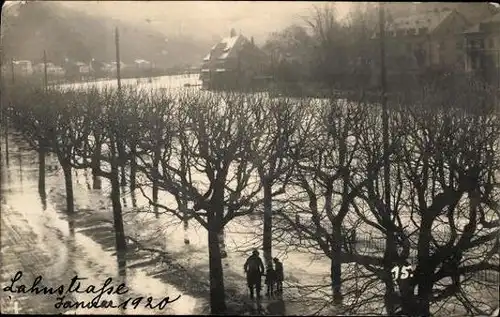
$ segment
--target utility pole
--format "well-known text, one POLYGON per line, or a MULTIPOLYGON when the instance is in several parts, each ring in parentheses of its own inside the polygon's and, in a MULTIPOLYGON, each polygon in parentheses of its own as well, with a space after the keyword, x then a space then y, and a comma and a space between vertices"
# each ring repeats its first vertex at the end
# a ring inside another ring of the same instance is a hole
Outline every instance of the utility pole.
POLYGON ((15 73, 14 60, 12 57, 11 62, 11 68, 12 84, 16 83, 15 82, 15 73))
POLYGON ((385 55, 385 14, 384 3, 380 1, 379 10, 380 34, 380 62, 381 70, 380 68, 381 76, 381 97, 383 128, 383 140, 384 162, 384 189, 387 212, 390 212, 390 189, 389 174, 390 170, 389 155, 389 119, 387 103, 387 85, 385 55))
MULTIPOLYGON (((381 97, 383 133, 384 181, 384 215, 381 216, 385 223, 394 221, 393 220, 391 209, 390 173, 389 152, 389 119, 387 103, 387 81, 386 74, 385 51, 385 6, 383 2, 379 2, 379 20, 380 42, 380 63, 381 97)), ((387 226, 386 244, 384 254, 384 268, 388 277, 384 282, 386 288, 385 303, 386 309, 389 315, 393 315, 395 307, 394 299, 395 291, 390 270, 391 270, 397 257, 397 250, 395 244, 395 231, 391 228, 387 226)), ((388 226, 392 225, 389 223, 388 226)))
POLYGON ((497 89, 500 90, 500 49, 497 49, 497 63, 496 67, 497 71, 497 89))
POLYGON ((153 71, 153 62, 151 59, 150 63, 149 78, 149 82, 152 83, 153 71))
POLYGON ((115 37, 116 57, 116 62, 117 82, 118 90, 120 93, 121 89, 121 76, 120 71, 121 63, 120 58, 119 39, 119 34, 118 27, 116 27, 115 30, 115 37))
POLYGON ((44 49, 43 54, 44 70, 44 88, 47 89, 48 87, 48 83, 47 66, 47 61, 46 52, 44 49))

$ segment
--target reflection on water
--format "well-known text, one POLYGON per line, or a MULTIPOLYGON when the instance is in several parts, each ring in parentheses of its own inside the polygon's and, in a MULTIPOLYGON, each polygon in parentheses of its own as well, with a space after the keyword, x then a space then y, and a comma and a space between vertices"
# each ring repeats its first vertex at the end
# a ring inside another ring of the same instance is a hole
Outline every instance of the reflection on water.
MULTIPOLYGON (((82 186, 75 186, 75 207, 78 212, 70 216, 65 214, 65 200, 64 179, 58 170, 48 169, 46 182, 48 194, 38 191, 38 170, 36 153, 20 149, 21 142, 19 136, 10 136, 9 156, 17 158, 7 164, 5 155, 2 155, 0 185, 2 231, 1 229, 2 254, 1 277, 2 289, 18 271, 23 271, 22 283, 29 285, 37 275, 43 276, 43 285, 57 287, 62 284, 68 286, 75 275, 82 278, 82 289, 94 284, 98 290, 109 277, 113 279, 112 285, 117 286, 123 282, 129 290, 126 294, 105 295, 105 300, 111 300, 116 305, 130 298, 143 297, 142 303, 135 309, 129 305, 127 312, 123 306, 119 308, 95 309, 78 308, 74 309, 65 308, 55 309, 56 300, 55 296, 29 294, 15 294, 22 313, 70 313, 157 314, 193 314, 199 303, 197 299, 181 292, 173 286, 152 277, 138 267, 127 269, 127 255, 122 253, 114 254, 114 236, 112 227, 104 227, 103 242, 97 242, 86 234, 86 225, 81 206, 91 206, 90 213, 98 213, 98 207, 95 198, 108 199, 100 191, 90 189, 90 173, 80 173, 74 180, 82 186), (147 297, 151 296, 155 304, 167 296, 173 299, 182 293, 180 300, 167 305, 163 311, 145 308, 147 297)), ((77 293, 66 294, 64 301, 91 301, 97 294, 77 293)), ((5 301, 7 295, 1 292, 2 312, 10 312, 10 304, 5 301)), ((55 158, 47 156, 47 167, 55 165, 55 158)), ((136 205, 135 197, 132 197, 132 206, 136 205)))
POLYGON ((45 211, 47 208, 47 196, 45 192, 39 190, 40 201, 42 205, 42 209, 45 211))

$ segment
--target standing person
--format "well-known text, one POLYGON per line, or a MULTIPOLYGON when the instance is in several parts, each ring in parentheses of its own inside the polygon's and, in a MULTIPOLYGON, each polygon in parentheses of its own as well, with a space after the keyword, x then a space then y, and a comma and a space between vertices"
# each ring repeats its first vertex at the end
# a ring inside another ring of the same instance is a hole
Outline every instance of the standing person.
POLYGON ((267 286, 267 290, 266 295, 269 297, 273 296, 274 292, 274 285, 276 282, 276 273, 271 262, 269 264, 268 262, 266 274, 265 283, 267 286))
POLYGON ((276 286, 276 291, 278 294, 282 294, 283 290, 283 287, 284 273, 282 261, 281 263, 278 258, 274 258, 273 260, 275 264, 275 268, 276 286))
POLYGON ((264 272, 264 266, 262 261, 257 250, 254 250, 252 254, 246 261, 244 266, 244 270, 246 274, 247 280, 247 284, 250 290, 250 298, 254 299, 254 286, 257 293, 257 299, 261 297, 260 293, 261 289, 261 279, 264 272))

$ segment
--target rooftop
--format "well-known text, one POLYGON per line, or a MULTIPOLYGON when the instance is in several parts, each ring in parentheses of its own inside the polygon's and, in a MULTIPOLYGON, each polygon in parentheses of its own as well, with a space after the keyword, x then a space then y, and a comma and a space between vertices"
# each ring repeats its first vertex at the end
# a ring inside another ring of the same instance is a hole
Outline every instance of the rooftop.
POLYGON ((395 18, 392 23, 388 26, 387 30, 392 31, 399 29, 400 30, 427 28, 429 32, 434 31, 447 17, 451 15, 453 11, 432 11, 426 13, 402 17, 395 18))
POLYGON ((478 33, 482 31, 481 29, 481 25, 487 24, 500 23, 500 12, 491 17, 474 25, 474 26, 466 30, 464 33, 468 34, 473 33, 478 33))
POLYGON ((203 61, 208 61, 212 59, 217 59, 222 60, 226 59, 232 55, 235 50, 234 49, 237 43, 242 41, 246 41, 245 37, 241 35, 235 35, 237 36, 228 37, 224 38, 217 44, 212 47, 210 52, 204 57, 203 61))

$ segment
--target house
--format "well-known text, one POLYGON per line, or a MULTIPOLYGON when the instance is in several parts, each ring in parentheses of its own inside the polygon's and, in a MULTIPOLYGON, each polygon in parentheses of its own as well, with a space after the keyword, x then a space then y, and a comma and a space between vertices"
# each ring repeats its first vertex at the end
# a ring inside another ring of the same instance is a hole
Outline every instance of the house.
POLYGON ((423 69, 460 70, 464 70, 463 59, 463 37, 462 33, 468 26, 467 20, 455 10, 449 10, 445 8, 440 11, 436 10, 424 13, 394 19, 392 23, 386 27, 387 59, 391 61, 388 66, 392 66, 400 71, 401 69, 418 71, 423 69))
POLYGON ((483 79, 495 85, 500 89, 500 12, 495 15, 482 21, 471 28, 467 29, 464 33, 466 44, 466 54, 465 59, 466 71, 470 73, 475 73, 481 75, 483 79))
POLYGON ((58 66, 51 62, 47 62, 46 64, 44 63, 38 63, 33 66, 33 68, 34 74, 41 75, 45 74, 45 66, 47 71, 47 75, 52 76, 56 76, 60 77, 65 75, 66 74, 66 70, 62 67, 58 66))
MULTIPOLYGON (((109 63, 109 67, 106 69, 114 75, 116 75, 117 71, 117 62, 115 61, 113 61, 109 63)), ((122 71, 128 67, 128 65, 121 61, 120 62, 120 71, 122 71)))
POLYGON ((53 65, 47 67, 47 74, 52 76, 56 76, 60 77, 65 76, 66 72, 65 69, 59 66, 53 65))
POLYGON ((455 10, 460 14, 466 19, 470 26, 472 26, 494 15, 498 11, 492 3, 484 2, 424 2, 416 4, 416 13, 423 13, 432 11, 455 10))
MULTIPOLYGON (((469 26, 468 22, 457 10, 446 8, 440 10, 435 9, 427 12, 395 17, 390 21, 386 21, 385 34, 385 49, 386 67, 388 84, 396 89, 407 89, 426 81, 435 79, 434 75, 452 72, 465 72, 464 57, 465 52, 463 33, 469 26)), ((380 63, 376 57, 371 64, 371 86, 378 86, 380 79, 380 63)), ((372 40, 374 56, 378 56, 380 41, 379 30, 376 30, 372 40)))
POLYGON ((82 62, 78 62, 78 60, 75 64, 78 70, 78 73, 82 75, 88 75, 90 72, 90 64, 89 64, 82 62))
POLYGON ((67 59, 66 58, 64 68, 66 72, 67 75, 73 77, 77 77, 88 76, 91 72, 91 65, 92 64, 79 61, 71 61, 67 59))
POLYGON ((106 67, 106 63, 103 62, 94 58, 93 57, 89 64, 90 70, 91 73, 95 73, 99 74, 103 72, 104 72, 104 68, 106 67))
MULTIPOLYGON (((43 63, 38 63, 33 66, 33 72, 36 74, 43 74, 45 71, 45 64, 43 63)), ((54 66, 54 64, 50 62, 49 62, 46 63, 47 67, 48 68, 52 66, 54 66)))
POLYGON ((233 28, 229 37, 223 39, 211 48, 210 52, 204 57, 201 69, 200 79, 204 88, 209 89, 238 88, 250 88, 262 82, 264 72, 267 68, 268 60, 264 52, 257 47, 252 40, 248 40, 245 36, 236 33, 233 28))
POLYGON ((134 62, 136 69, 141 70, 148 70, 152 68, 152 63, 146 60, 140 59, 136 59, 134 62))
POLYGON ((494 15, 498 11, 492 3, 482 2, 402 2, 386 2, 385 7, 387 12, 386 17, 387 21, 391 22, 394 19, 400 17, 405 17, 422 14, 435 11, 450 11, 455 10, 467 20, 470 26, 472 26, 494 15))
POLYGON ((14 73, 17 74, 25 76, 28 75, 32 75, 33 73, 33 69, 31 61, 27 60, 20 60, 16 61, 13 61, 13 65, 14 73))

